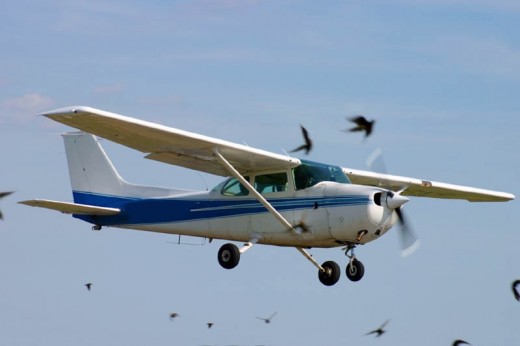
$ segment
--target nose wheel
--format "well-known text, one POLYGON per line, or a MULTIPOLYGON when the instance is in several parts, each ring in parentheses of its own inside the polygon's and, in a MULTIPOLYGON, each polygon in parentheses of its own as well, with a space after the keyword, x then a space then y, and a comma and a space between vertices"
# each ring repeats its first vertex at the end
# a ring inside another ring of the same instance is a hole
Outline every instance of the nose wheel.
POLYGON ((365 271, 363 263, 357 259, 354 253, 354 250, 357 245, 351 244, 345 248, 345 255, 349 258, 349 262, 346 267, 346 275, 348 279, 354 282, 360 281, 363 276, 365 271))

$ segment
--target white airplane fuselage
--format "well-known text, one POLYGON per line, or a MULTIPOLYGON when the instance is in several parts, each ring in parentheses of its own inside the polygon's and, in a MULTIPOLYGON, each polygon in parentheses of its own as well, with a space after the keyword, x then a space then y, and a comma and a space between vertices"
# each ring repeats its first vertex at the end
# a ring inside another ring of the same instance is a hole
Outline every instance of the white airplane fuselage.
POLYGON ((267 199, 298 232, 289 231, 253 197, 245 196, 223 196, 218 187, 211 191, 189 192, 169 197, 159 198, 135 198, 100 196, 90 193, 73 192, 77 203, 108 205, 121 209, 121 214, 113 216, 93 216, 75 215, 76 217, 100 226, 108 226, 164 233, 246 242, 253 238, 258 239, 258 243, 285 246, 314 247, 332 247, 350 243, 365 243, 376 239, 393 226, 397 219, 392 210, 376 204, 373 197, 377 193, 384 193, 384 190, 365 186, 324 181, 303 190, 276 193, 278 196, 267 199), (367 231, 360 241, 356 239, 361 231, 367 231))

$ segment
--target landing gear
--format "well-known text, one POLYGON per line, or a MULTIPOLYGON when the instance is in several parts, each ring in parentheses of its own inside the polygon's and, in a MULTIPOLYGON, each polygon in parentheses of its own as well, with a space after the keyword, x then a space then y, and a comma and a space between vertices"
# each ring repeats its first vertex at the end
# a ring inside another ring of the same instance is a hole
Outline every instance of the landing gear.
POLYGON ((227 243, 222 246, 219 250, 218 255, 218 259, 219 263, 223 268, 227 269, 231 269, 237 266, 239 262, 240 258, 240 252, 237 246, 231 243, 227 243))
POLYGON ((324 271, 320 270, 318 272, 318 277, 321 283, 327 286, 331 286, 337 283, 339 279, 340 275, 340 268, 338 264, 336 262, 332 261, 327 261, 322 264, 322 269, 323 267, 324 271))
POLYGON ((346 269, 346 274, 349 279, 354 282, 358 281, 363 277, 364 273, 364 266, 361 261, 360 261, 355 258, 354 258, 347 264, 346 269))
POLYGON ((354 253, 354 250, 356 246, 355 244, 349 244, 345 249, 345 254, 350 260, 346 267, 346 274, 350 281, 356 282, 360 280, 364 275, 364 266, 362 262, 357 259, 354 253))

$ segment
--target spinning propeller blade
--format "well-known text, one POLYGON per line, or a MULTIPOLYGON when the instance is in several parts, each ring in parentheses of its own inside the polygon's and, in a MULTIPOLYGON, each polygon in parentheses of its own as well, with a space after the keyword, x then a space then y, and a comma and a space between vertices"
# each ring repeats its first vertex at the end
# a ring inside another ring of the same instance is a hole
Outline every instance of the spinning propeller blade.
MULTIPOLYGON (((407 223, 402 210, 402 206, 409 200, 400 194, 406 189, 405 188, 393 193, 389 193, 386 202, 387 206, 395 211, 398 217, 399 225, 399 234, 401 245, 401 256, 406 257, 410 255, 418 249, 420 242, 415 233, 408 223, 407 223)), ((381 148, 377 148, 367 159, 367 164, 370 170, 380 173, 386 174, 386 166, 383 157, 381 148)), ((384 181, 381 181, 381 185, 390 191, 390 187, 385 185, 384 181)))
POLYGON ((395 210, 398 217, 400 226, 399 230, 399 234, 401 242, 401 256, 406 257, 410 255, 418 249, 420 242, 410 226, 406 222, 400 207, 395 210))

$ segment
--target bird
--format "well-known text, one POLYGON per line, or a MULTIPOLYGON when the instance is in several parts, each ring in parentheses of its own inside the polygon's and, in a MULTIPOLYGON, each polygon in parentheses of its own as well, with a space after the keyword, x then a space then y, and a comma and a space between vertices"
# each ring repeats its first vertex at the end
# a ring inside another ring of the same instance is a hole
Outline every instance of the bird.
POLYGON ((214 324, 215 323, 209 322, 207 324, 208 329, 211 329, 214 324))
POLYGON ((91 289, 92 283, 88 282, 90 283, 86 283, 85 285, 88 291, 92 290, 91 289))
MULTIPOLYGON (((0 198, 6 197, 7 196, 13 193, 12 191, 10 192, 0 192, 0 198)), ((0 212, 0 220, 3 220, 3 215, 1 211, 0 212)))
POLYGON ((169 318, 170 316, 170 320, 173 320, 181 315, 177 314, 179 313, 172 312, 174 313, 170 313, 169 318))
POLYGON ((465 344, 470 345, 472 345, 466 341, 461 339, 458 339, 453 341, 452 346, 457 346, 465 344))
POLYGON ((386 320, 380 327, 365 334, 366 335, 377 334, 374 336, 379 337, 387 331, 383 329, 387 324, 389 321, 390 320, 386 320))
POLYGON ((517 286, 520 285, 520 280, 514 280, 512 284, 512 289, 514 296, 517 301, 520 301, 520 294, 517 289, 517 286))
POLYGON ((278 313, 276 312, 274 312, 271 316, 267 318, 257 317, 255 318, 262 320, 267 324, 271 323, 271 319, 278 313))
POLYGON ((302 145, 292 150, 291 152, 296 152, 301 150, 305 150, 305 154, 308 155, 308 154, 312 149, 313 145, 312 141, 309 136, 308 132, 304 126, 300 125, 303 137, 304 137, 305 144, 302 145))
POLYGON ((354 127, 349 129, 345 129, 344 131, 353 132, 357 132, 364 131, 365 133, 365 138, 366 138, 371 135, 375 121, 376 120, 370 120, 372 121, 367 120, 364 116, 360 115, 359 115, 348 118, 349 121, 354 123, 357 125, 354 127))

